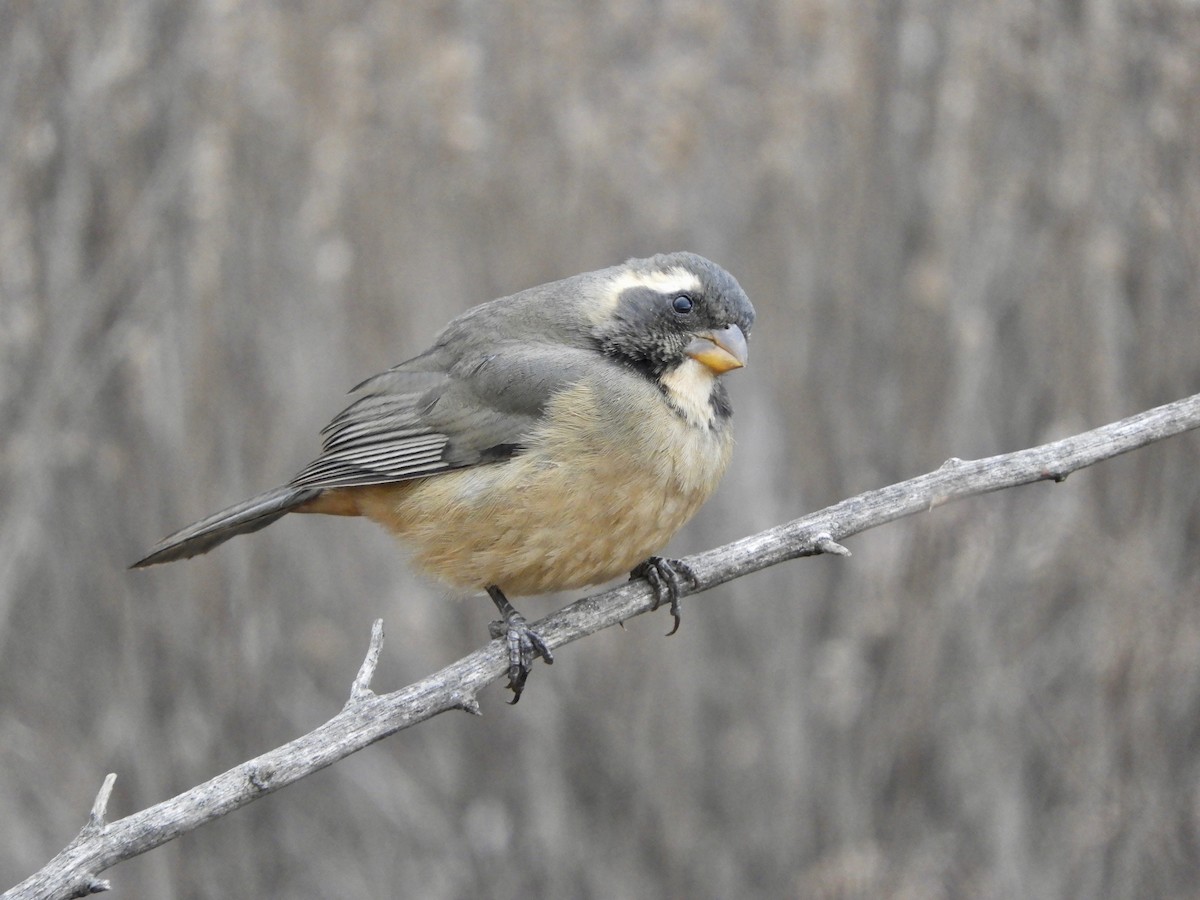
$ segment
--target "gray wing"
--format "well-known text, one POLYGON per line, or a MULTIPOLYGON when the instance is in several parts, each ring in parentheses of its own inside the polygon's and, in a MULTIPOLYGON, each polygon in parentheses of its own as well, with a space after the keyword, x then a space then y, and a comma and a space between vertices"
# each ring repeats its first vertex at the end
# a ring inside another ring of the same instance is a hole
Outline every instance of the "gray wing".
POLYGON ((363 486, 397 482, 505 459, 522 449, 540 419, 549 397, 593 371, 613 365, 593 351, 576 348, 511 342, 462 358, 447 361, 441 347, 369 379, 354 389, 362 396, 336 416, 323 431, 323 452, 291 481, 293 487, 331 488, 363 486))

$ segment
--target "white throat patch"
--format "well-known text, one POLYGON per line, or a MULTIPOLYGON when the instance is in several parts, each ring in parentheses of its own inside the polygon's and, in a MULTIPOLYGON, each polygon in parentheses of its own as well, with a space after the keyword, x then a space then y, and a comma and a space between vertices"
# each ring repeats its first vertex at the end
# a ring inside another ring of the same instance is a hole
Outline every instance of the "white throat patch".
POLYGON ((690 423, 708 428, 714 423, 715 413, 711 400, 716 374, 709 368, 696 360, 689 358, 681 365, 661 377, 660 381, 665 388, 669 398, 690 423))

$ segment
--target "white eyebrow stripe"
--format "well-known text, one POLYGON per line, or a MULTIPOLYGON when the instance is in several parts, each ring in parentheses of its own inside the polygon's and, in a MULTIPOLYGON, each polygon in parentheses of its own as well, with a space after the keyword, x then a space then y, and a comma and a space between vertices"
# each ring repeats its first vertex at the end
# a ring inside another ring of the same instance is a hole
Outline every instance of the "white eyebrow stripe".
POLYGON ((647 287, 663 294, 678 292, 698 291, 701 287, 700 279, 696 274, 681 267, 673 267, 665 270, 656 270, 648 272, 638 272, 626 271, 619 274, 610 282, 610 290, 617 295, 628 289, 636 287, 647 287))
POLYGON ((663 295, 699 291, 702 287, 702 283, 696 274, 684 268, 676 266, 663 270, 656 270, 645 272, 623 271, 612 278, 607 285, 606 296, 591 309, 591 318, 597 324, 607 320, 616 308, 623 292, 632 288, 649 288, 663 295))

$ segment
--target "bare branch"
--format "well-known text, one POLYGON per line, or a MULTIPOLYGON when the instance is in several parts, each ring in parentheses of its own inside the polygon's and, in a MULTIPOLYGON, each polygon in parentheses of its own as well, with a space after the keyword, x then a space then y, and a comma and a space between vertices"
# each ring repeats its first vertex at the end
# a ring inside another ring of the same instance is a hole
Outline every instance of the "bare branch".
MULTIPOLYGON (((77 897, 107 889, 97 875, 121 860, 136 856, 331 764, 391 734, 453 708, 478 714, 477 691, 507 674, 508 658, 504 640, 495 640, 457 662, 401 690, 378 696, 369 687, 383 643, 382 621, 375 622, 370 645, 344 710, 314 731, 232 769, 180 795, 107 825, 103 818, 115 776, 106 777, 89 820, 79 836, 40 871, 4 895, 7 900, 77 897)), ((862 531, 963 498, 1043 480, 1061 481, 1079 469, 1200 426, 1200 395, 1195 395, 1084 433, 1030 449, 974 461, 951 459, 934 472, 842 501, 833 506, 685 560, 697 577, 697 585, 683 594, 698 592, 787 560, 824 552, 849 555, 839 541, 862 531)), ((556 648, 646 612, 654 606, 654 592, 641 579, 573 603, 535 625, 550 648, 556 648)))

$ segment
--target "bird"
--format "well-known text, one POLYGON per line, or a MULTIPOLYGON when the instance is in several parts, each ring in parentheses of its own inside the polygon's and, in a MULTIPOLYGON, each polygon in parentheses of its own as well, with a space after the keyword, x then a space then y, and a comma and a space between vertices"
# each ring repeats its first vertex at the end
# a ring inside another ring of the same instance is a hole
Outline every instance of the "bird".
POLYGON ((362 382, 351 390, 352 402, 323 428, 321 453, 286 484, 242 501, 165 537, 130 568, 140 568, 203 554, 236 535, 257 531, 290 513, 367 517, 401 539, 418 570, 452 588, 487 592, 502 617, 490 630, 508 646, 508 687, 519 701, 536 655, 552 664, 552 651, 508 599, 602 584, 626 573, 651 582, 656 607, 669 600, 676 632, 680 624, 679 591, 697 577, 685 563, 655 555, 715 491, 734 450, 730 398, 721 376, 746 365, 755 309, 733 275, 695 252, 672 252, 637 259, 531 288, 473 307, 449 322, 426 351, 362 382))

